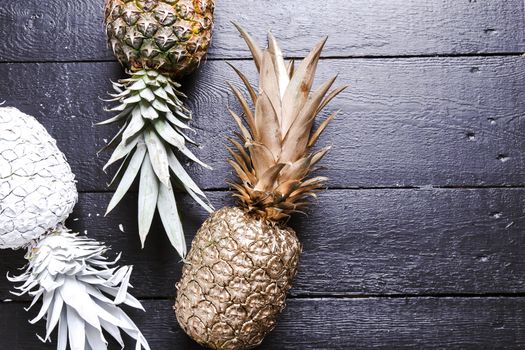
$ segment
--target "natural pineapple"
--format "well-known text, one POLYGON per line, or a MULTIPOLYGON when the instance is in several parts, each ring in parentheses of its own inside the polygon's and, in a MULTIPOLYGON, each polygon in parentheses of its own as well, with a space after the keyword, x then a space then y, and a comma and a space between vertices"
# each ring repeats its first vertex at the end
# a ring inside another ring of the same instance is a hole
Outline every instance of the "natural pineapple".
POLYGON ((143 246, 149 232, 154 213, 157 208, 169 239, 181 256, 186 255, 186 246, 170 177, 172 173, 179 187, 187 192, 208 211, 213 211, 204 194, 185 171, 174 151, 178 151, 188 159, 208 168, 187 147, 187 143, 196 144, 186 133, 190 129, 187 124, 192 115, 181 100, 185 95, 179 91, 180 85, 176 80, 192 72, 200 64, 210 43, 212 31, 214 0, 107 0, 105 8, 105 23, 109 44, 118 60, 128 71, 131 76, 112 84, 116 92, 111 100, 119 103, 117 107, 110 109, 118 115, 99 124, 121 122, 121 129, 107 147, 117 146, 105 167, 122 160, 122 164, 114 179, 119 181, 119 185, 107 209, 108 213, 118 204, 140 173, 138 217, 140 239, 143 246))
POLYGON ((108 36, 110 45, 120 64, 133 71, 149 68, 171 77, 180 77, 193 71, 200 63, 206 52, 211 40, 214 5, 214 0, 107 0, 105 10, 106 32, 108 36))
POLYGON ((307 207, 307 198, 323 187, 327 179, 323 177, 307 177, 328 150, 328 146, 314 152, 312 148, 335 113, 330 115, 313 133, 312 129, 315 118, 331 100, 346 87, 339 88, 329 91, 336 78, 331 78, 310 94, 318 61, 325 41, 320 42, 295 70, 292 62, 286 66, 280 49, 273 36, 269 34, 269 47, 265 50, 260 50, 248 34, 239 28, 251 51, 259 73, 259 90, 255 90, 242 73, 236 70, 247 89, 254 105, 253 111, 238 89, 232 86, 233 93, 238 98, 243 109, 244 123, 235 112, 230 111, 240 130, 240 141, 230 139, 233 147, 228 149, 232 157, 230 163, 240 179, 234 186, 240 207, 221 209, 213 213, 198 231, 186 260, 178 289, 175 309, 178 321, 187 334, 199 343, 214 349, 248 349, 260 344, 266 334, 274 328, 277 317, 284 307, 286 295, 296 274, 301 245, 294 231, 286 225, 287 218, 307 207))
POLYGON ((13 108, 0 108, 0 249, 11 249, 27 248, 26 258, 28 263, 23 274, 8 278, 11 282, 19 282, 17 295, 28 294, 34 298, 31 307, 42 298, 42 306, 37 316, 29 322, 34 323, 46 317, 46 334, 42 341, 50 341, 51 332, 58 326, 57 349, 65 350, 69 340, 71 349, 107 349, 107 342, 104 337, 104 330, 124 346, 119 328, 136 340, 136 349, 149 349, 147 342, 132 320, 119 308, 118 304, 126 304, 132 307, 142 309, 141 304, 127 292, 132 266, 114 267, 116 261, 109 260, 103 255, 109 248, 93 240, 70 232, 63 224, 75 205, 78 197, 73 173, 63 154, 56 146, 56 142, 36 119, 13 108))

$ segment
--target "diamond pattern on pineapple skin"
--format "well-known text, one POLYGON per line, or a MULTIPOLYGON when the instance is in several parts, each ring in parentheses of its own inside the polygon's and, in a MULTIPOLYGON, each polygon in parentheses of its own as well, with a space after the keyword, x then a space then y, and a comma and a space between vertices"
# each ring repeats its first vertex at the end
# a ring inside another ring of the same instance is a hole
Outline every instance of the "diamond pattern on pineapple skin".
POLYGON ((211 40, 214 5, 214 0, 107 0, 105 14, 106 32, 110 46, 120 63, 125 67, 132 70, 139 70, 144 68, 157 69, 162 73, 175 78, 181 77, 190 73, 197 67, 206 53, 211 40))
POLYGON ((68 217, 77 201, 77 193, 73 174, 64 156, 57 148, 56 142, 34 118, 23 113, 14 108, 0 108, 0 249, 10 248, 15 249, 25 246, 62 222, 68 217))
POLYGON ((273 329, 277 316, 284 308, 286 296, 296 273, 301 246, 293 230, 270 224, 262 220, 255 220, 238 208, 224 208, 213 213, 196 235, 183 270, 183 277, 177 285, 178 292, 175 307, 178 319, 185 332, 200 343, 214 349, 247 349, 258 345, 267 333, 273 329), (206 310, 199 310, 204 306, 206 310))

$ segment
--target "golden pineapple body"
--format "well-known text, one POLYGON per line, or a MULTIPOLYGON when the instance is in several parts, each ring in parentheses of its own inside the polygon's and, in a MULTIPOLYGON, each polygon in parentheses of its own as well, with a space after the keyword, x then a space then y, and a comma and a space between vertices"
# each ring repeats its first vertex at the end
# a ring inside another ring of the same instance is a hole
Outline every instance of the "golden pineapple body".
POLYGON ((285 305, 286 294, 290 288, 297 269, 301 246, 294 231, 290 228, 257 218, 241 209, 227 207, 214 212, 198 231, 186 260, 181 281, 177 285, 178 291, 175 307, 178 320, 185 332, 198 342, 213 349, 248 349, 260 344, 266 334, 273 329, 277 317, 285 305))
POLYGON ((244 84, 251 100, 251 104, 236 86, 231 87, 242 108, 242 114, 229 110, 239 128, 238 139, 230 139, 230 162, 239 180, 232 184, 239 208, 226 208, 213 213, 196 235, 183 270, 182 278, 178 285, 178 293, 175 309, 179 322, 188 335, 201 344, 216 349, 247 349, 258 345, 274 326, 278 316, 283 309, 286 296, 296 272, 301 246, 293 230, 286 227, 286 220, 295 213, 303 211, 309 204, 309 199, 324 187, 327 179, 321 176, 311 176, 318 163, 328 151, 329 147, 313 150, 314 146, 325 128, 335 115, 331 114, 313 131, 314 121, 328 103, 344 89, 344 86, 330 91, 336 77, 329 79, 311 92, 317 66, 325 40, 321 41, 295 69, 293 63, 286 63, 273 35, 268 35, 268 47, 262 51, 245 31, 239 28, 250 49, 259 74, 259 85, 256 91, 244 74, 234 68, 244 84))
POLYGON ((122 65, 132 70, 139 70, 145 68, 155 69, 159 72, 174 77, 178 77, 191 73, 199 64, 206 52, 211 40, 214 5, 214 0, 107 0, 105 12, 106 31, 112 50, 122 65))

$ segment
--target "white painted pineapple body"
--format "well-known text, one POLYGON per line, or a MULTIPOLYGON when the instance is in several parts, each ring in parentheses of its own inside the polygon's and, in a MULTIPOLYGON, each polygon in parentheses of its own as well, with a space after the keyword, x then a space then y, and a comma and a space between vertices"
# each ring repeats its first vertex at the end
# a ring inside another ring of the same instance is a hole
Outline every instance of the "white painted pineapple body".
POLYGON ((62 152, 57 148, 55 140, 50 136, 46 130, 34 117, 27 115, 12 107, 5 107, 0 110, 0 249, 10 248, 16 249, 27 245, 64 221, 72 211, 78 197, 73 173, 62 152))
POLYGON ((49 341, 53 332, 57 329, 57 350, 66 350, 68 346, 73 350, 108 350, 106 336, 110 335, 124 348, 121 330, 136 341, 135 350, 150 349, 146 340, 136 325, 119 306, 124 304, 134 308, 143 309, 140 303, 128 291, 132 266, 115 266, 118 259, 108 260, 105 254, 109 249, 103 244, 69 231, 63 224, 71 212, 78 199, 74 176, 63 154, 57 147, 56 142, 36 119, 13 108, 0 108, 0 248, 27 248, 26 258, 28 262, 23 273, 7 279, 18 284, 16 295, 29 295, 33 297, 32 306, 41 300, 41 309, 31 323, 46 318, 46 335, 40 340, 49 341))

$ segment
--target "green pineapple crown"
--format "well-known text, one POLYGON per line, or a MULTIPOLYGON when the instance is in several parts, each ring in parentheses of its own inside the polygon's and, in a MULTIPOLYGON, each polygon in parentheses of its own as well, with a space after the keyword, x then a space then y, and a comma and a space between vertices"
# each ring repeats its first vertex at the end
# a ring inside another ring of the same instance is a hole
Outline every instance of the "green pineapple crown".
POLYGON ((174 152, 179 152, 192 161, 206 168, 211 169, 194 155, 186 144, 197 145, 186 133, 193 130, 186 124, 192 117, 189 109, 184 106, 181 98, 187 98, 179 89, 180 85, 169 77, 154 70, 143 69, 135 72, 128 72, 131 77, 111 83, 115 92, 108 101, 117 102, 117 106, 107 110, 118 114, 107 120, 97 124, 100 125, 121 122, 121 127, 115 136, 103 149, 116 147, 103 170, 121 160, 121 164, 110 184, 120 182, 108 206, 106 216, 120 202, 135 180, 139 175, 138 210, 138 224, 140 240, 143 247, 151 226, 154 214, 157 209, 169 240, 182 258, 186 255, 186 246, 182 225, 171 180, 175 178, 175 183, 205 209, 210 212, 214 210, 203 192, 188 174, 174 152))

